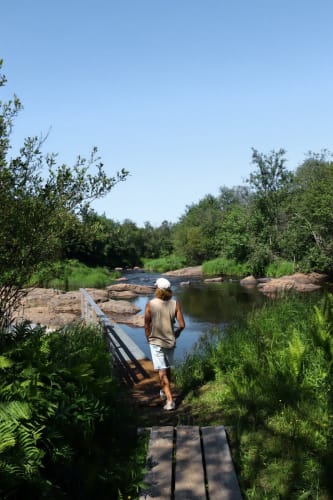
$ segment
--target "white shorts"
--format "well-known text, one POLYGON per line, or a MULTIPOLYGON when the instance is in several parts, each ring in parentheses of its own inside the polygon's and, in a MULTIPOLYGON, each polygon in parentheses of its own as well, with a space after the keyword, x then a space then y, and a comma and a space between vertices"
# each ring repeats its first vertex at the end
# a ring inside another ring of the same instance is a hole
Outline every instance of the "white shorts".
POLYGON ((150 348, 152 359, 153 364, 155 370, 158 370, 170 368, 173 364, 174 348, 164 348, 150 343, 150 348))

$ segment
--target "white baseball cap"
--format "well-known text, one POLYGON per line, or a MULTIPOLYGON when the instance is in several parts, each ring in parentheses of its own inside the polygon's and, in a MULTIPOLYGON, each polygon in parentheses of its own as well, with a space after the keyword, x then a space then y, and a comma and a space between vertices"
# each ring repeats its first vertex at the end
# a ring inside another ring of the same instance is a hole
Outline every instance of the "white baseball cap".
POLYGON ((171 288, 171 284, 167 279, 163 278, 156 279, 155 286, 160 289, 164 289, 167 290, 171 288))

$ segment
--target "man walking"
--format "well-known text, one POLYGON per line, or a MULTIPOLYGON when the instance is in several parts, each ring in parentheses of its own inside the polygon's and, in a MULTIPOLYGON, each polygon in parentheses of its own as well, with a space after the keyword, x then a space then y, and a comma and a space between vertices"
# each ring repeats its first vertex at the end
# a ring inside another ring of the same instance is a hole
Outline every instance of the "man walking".
POLYGON ((185 327, 185 323, 180 304, 177 300, 172 299, 171 283, 166 278, 159 278, 156 282, 155 297, 148 302, 145 307, 144 324, 145 332, 150 348, 154 369, 158 371, 161 389, 160 394, 163 399, 167 399, 163 410, 175 410, 175 404, 170 388, 171 378, 171 370, 176 343, 176 339, 185 327), (175 329, 176 320, 178 325, 175 329))

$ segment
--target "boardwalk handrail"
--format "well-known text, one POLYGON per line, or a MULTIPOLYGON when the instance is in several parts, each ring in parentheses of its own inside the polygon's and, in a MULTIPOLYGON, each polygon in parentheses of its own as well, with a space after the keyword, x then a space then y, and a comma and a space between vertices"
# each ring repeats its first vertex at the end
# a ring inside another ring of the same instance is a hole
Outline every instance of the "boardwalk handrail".
POLYGON ((104 314, 85 289, 80 288, 81 296, 81 303, 82 319, 87 323, 98 323, 102 328, 106 335, 108 345, 113 357, 115 364, 120 368, 123 375, 128 382, 138 382, 137 371, 145 378, 149 376, 140 363, 139 361, 147 358, 143 352, 127 334, 115 322, 111 320, 104 314))

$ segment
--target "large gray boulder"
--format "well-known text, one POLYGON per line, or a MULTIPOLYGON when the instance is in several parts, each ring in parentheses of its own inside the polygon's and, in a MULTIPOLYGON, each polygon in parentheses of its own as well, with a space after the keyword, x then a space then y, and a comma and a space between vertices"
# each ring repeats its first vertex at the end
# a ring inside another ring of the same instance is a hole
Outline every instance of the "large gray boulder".
POLYGON ((266 294, 274 294, 283 292, 291 290, 302 292, 309 292, 314 291, 320 289, 327 279, 327 275, 322 274, 318 273, 310 273, 306 274, 300 273, 295 273, 295 274, 278 278, 272 279, 268 282, 258 284, 258 289, 262 292, 266 294))

